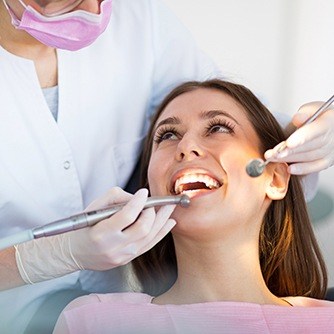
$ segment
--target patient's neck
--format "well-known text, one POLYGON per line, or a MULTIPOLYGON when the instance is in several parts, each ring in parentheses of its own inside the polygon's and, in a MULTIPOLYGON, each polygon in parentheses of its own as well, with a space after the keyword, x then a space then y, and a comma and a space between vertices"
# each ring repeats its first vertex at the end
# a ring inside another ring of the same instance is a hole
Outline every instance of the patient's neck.
POLYGON ((258 247, 258 241, 251 242, 231 240, 231 242, 210 242, 206 243, 200 242, 196 243, 192 240, 180 239, 176 237, 175 242, 178 266, 178 277, 176 282, 170 290, 156 299, 155 302, 161 304, 169 303, 178 304, 184 304, 205 302, 212 301, 239 301, 256 303, 261 304, 280 304, 285 305, 283 301, 271 294, 263 279, 259 262, 258 247))

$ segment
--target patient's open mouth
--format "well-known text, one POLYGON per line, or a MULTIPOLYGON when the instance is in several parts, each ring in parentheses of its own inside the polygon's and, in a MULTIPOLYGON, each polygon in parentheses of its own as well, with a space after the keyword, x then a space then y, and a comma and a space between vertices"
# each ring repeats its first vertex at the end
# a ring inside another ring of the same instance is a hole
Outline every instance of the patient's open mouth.
POLYGON ((222 185, 219 181, 215 179, 210 176, 204 174, 200 174, 194 173, 196 174, 187 174, 180 177, 175 181, 173 190, 176 195, 181 194, 198 191, 203 190, 214 190, 222 186, 222 185))

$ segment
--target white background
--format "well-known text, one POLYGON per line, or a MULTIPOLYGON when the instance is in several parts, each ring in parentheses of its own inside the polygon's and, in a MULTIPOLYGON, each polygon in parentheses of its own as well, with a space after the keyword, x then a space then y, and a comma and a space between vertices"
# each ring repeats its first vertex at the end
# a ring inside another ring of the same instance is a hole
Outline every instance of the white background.
MULTIPOLYGON (((224 0, 164 0, 168 5, 192 33, 202 49, 218 63, 226 77, 247 86, 261 98, 270 110, 287 114, 292 116, 303 103, 319 100, 325 101, 334 94, 334 0, 224 0)), ((314 221, 314 227, 329 270, 330 286, 334 286, 334 212, 326 217, 314 221)), ((320 193, 325 194, 329 203, 334 197, 334 166, 320 173, 320 193)), ((318 195, 314 202, 323 213, 322 206, 331 206, 318 195)))

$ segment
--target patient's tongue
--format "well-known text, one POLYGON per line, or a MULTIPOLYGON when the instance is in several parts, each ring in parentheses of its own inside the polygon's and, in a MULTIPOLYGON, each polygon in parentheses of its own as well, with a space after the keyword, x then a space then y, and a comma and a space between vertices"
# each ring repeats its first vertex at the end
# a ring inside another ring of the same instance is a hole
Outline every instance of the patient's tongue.
POLYGON ((210 189, 204 184, 206 183, 200 182, 195 182, 193 183, 189 183, 182 185, 182 190, 185 191, 189 190, 206 189, 210 189))

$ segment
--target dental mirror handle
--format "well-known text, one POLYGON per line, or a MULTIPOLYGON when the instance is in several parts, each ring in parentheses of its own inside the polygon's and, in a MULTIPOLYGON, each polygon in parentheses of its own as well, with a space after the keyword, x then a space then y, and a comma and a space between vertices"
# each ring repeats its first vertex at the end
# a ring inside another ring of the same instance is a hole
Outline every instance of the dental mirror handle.
POLYGON ((325 111, 327 110, 334 101, 334 95, 329 99, 322 105, 321 106, 318 110, 305 121, 299 128, 303 126, 312 122, 325 111))
MULTIPOLYGON (((305 121, 297 128, 295 128, 295 131, 292 131, 290 135, 297 130, 306 125, 309 124, 315 120, 323 113, 327 110, 334 101, 334 94, 333 96, 329 98, 326 102, 322 104, 318 110, 305 121)), ((286 141, 284 141, 277 151, 276 154, 282 152, 287 146, 286 141)), ((265 164, 266 164, 271 161, 266 161, 265 164)))

